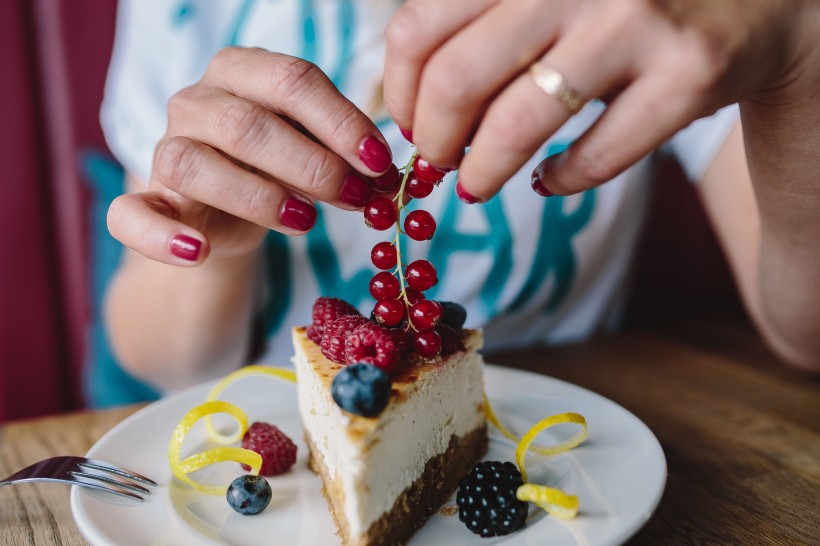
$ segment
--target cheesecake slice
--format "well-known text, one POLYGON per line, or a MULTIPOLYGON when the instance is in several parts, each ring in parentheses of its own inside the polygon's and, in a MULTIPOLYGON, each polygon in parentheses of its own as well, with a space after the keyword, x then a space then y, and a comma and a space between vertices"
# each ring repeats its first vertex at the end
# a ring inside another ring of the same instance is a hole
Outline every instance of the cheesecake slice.
POLYGON ((464 349, 442 358, 403 363, 392 373, 392 393, 388 405, 379 416, 371 418, 354 415, 341 409, 331 397, 331 384, 335 375, 343 366, 325 358, 317 345, 308 338, 304 328, 295 328, 293 333, 299 409, 310 453, 309 464, 322 478, 324 494, 345 546, 391 546, 404 543, 454 492, 460 479, 484 454, 488 446, 483 403, 483 360, 478 351, 482 344, 481 331, 465 331, 464 349))

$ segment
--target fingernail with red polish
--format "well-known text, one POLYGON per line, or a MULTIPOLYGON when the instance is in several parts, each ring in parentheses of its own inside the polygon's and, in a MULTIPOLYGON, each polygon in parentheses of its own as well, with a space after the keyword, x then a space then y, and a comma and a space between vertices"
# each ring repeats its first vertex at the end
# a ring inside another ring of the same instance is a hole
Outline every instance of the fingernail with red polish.
POLYGON ((465 190, 459 181, 456 185, 456 193, 460 200, 467 204, 473 204, 483 202, 483 200, 471 194, 465 190))
POLYGON ((359 208, 364 206, 372 193, 372 187, 367 181, 360 177, 350 173, 345 179, 342 185, 340 195, 340 200, 347 204, 359 208))
POLYGON ((399 127, 400 131, 402 135, 406 140, 412 144, 413 142, 413 135, 412 131, 399 127))
POLYGON ((533 190, 539 195, 545 197, 553 196, 554 194, 550 191, 545 186, 536 172, 534 172, 531 177, 531 185, 533 190))
POLYGON ((289 198, 283 203, 280 214, 280 222, 285 226, 298 231, 307 231, 314 225, 317 213, 315 207, 310 203, 293 198, 289 198))
POLYGON ((390 152, 386 145, 373 136, 369 136, 359 145, 357 154, 360 160, 370 169, 376 172, 384 172, 392 163, 392 157, 390 152))
POLYGON ((172 254, 182 259, 190 261, 196 261, 199 255, 202 242, 196 239, 185 235, 177 235, 171 240, 170 247, 172 254))

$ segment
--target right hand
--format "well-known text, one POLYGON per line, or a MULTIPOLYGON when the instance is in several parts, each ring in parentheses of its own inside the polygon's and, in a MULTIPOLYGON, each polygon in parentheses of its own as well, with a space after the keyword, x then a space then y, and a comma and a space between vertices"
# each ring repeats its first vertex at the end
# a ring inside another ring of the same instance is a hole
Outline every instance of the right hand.
POLYGON ((199 265, 210 256, 229 257, 248 255, 259 247, 268 229, 291 235, 302 234, 311 228, 317 215, 313 202, 319 200, 346 209, 362 208, 371 193, 370 178, 386 172, 393 160, 383 137, 368 117, 340 93, 319 68, 304 60, 259 49, 228 48, 215 55, 201 81, 175 94, 168 103, 168 130, 156 148, 150 180, 146 191, 122 195, 113 202, 108 212, 108 227, 113 236, 127 246, 153 260, 181 266, 199 265))

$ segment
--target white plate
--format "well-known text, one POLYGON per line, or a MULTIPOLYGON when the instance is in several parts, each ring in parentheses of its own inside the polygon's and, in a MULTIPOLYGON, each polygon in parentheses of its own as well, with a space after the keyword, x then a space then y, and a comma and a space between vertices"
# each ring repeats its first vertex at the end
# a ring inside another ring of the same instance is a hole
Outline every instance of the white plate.
MULTIPOLYGON (((195 493, 172 479, 166 456, 168 440, 175 425, 189 409, 203 401, 210 384, 191 388, 140 410, 109 431, 90 449, 88 456, 117 463, 157 480, 161 487, 143 504, 112 504, 74 486, 71 495, 71 509, 80 531, 92 545, 153 545, 222 544, 244 546, 283 544, 290 546, 334 545, 340 543, 320 489, 320 479, 306 468, 306 452, 297 411, 294 386, 274 379, 257 378, 238 380, 221 398, 239 404, 252 421, 261 420, 276 424, 298 444, 298 462, 288 474, 271 479, 275 497, 268 508, 256 517, 234 514, 223 497, 195 493)), ((623 543, 647 521, 660 499, 666 480, 666 464, 662 449, 651 431, 636 417, 618 405, 585 389, 548 377, 488 365, 485 380, 488 395, 499 417, 519 435, 547 415, 569 411, 585 415, 589 429, 589 440, 567 454, 549 458, 530 455, 526 463, 532 482, 552 485, 580 496, 581 509, 576 519, 565 521, 549 516, 532 504, 527 528, 506 537, 483 539, 469 532, 456 516, 434 515, 413 537, 409 546, 446 544, 454 546, 503 544, 507 546, 542 545, 611 545, 623 543)), ((243 472, 235 463, 221 463, 199 471, 197 478, 224 483, 243 472)), ((514 446, 492 430, 490 448, 485 460, 514 460, 514 446)), ((185 453, 207 448, 204 427, 199 423, 185 442, 185 453)), ((574 427, 567 425, 544 432, 538 441, 547 443, 576 432, 574 427)))

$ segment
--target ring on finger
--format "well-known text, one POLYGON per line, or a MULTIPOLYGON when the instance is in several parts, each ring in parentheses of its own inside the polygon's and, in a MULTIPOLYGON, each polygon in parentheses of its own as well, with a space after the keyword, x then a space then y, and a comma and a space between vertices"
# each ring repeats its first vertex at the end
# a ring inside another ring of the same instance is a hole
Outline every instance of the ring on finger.
POLYGON ((573 114, 577 113, 584 106, 585 102, 578 93, 567 84, 563 74, 557 70, 547 65, 540 61, 537 61, 530 66, 529 71, 536 86, 537 86, 548 95, 556 98, 573 114))

